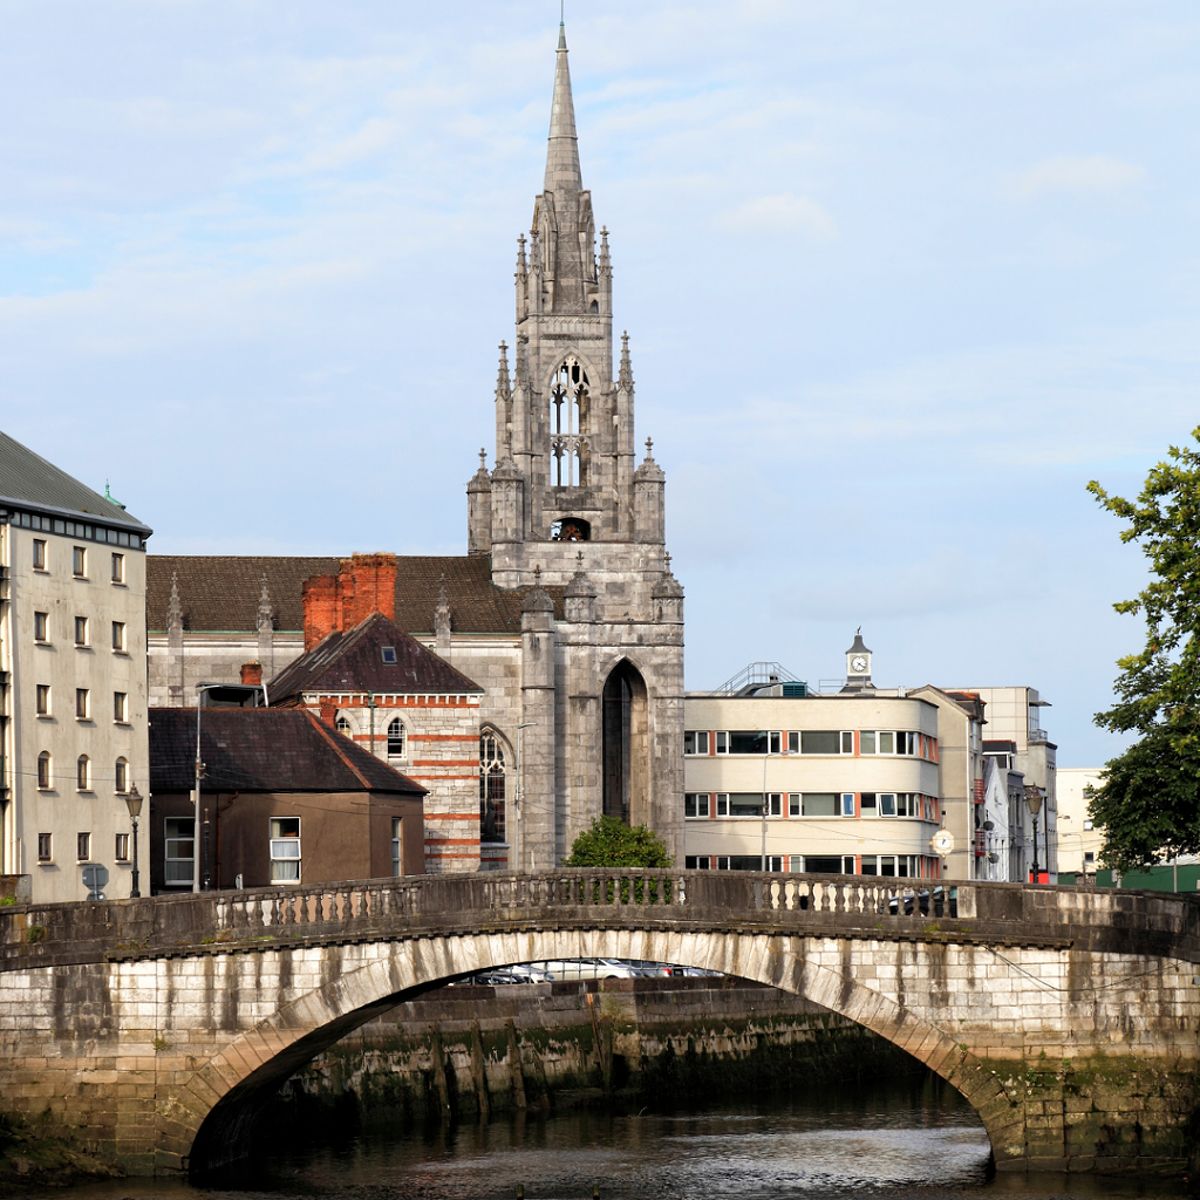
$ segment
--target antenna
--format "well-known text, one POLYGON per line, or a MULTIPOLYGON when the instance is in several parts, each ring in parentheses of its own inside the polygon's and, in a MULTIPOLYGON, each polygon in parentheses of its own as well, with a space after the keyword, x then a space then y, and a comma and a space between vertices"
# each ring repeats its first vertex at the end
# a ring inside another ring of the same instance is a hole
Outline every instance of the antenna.
POLYGON ((560 25, 565 25, 565 0, 560 0, 560 25))

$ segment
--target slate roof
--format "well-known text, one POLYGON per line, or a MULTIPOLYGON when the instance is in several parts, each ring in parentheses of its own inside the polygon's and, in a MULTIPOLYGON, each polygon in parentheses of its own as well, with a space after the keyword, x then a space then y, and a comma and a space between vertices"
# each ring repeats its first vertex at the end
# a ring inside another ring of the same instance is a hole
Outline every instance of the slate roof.
POLYGON ((6 434, 0 432, 0 508, 6 504, 59 514, 88 515, 106 524, 131 529, 148 536, 152 531, 120 506, 94 491, 6 434))
POLYGON ((386 694, 482 694, 482 688, 377 612, 349 630, 330 634, 312 650, 294 661, 269 684, 268 693, 275 703, 311 692, 329 693, 362 691, 386 694), (384 660, 384 647, 394 651, 390 662, 384 660))
MULTIPOLYGON (((312 712, 301 709, 245 708, 205 708, 201 717, 201 756, 206 768, 202 787, 212 790, 250 792, 344 792, 363 791, 423 795, 426 789, 354 743, 324 726, 312 712)), ((150 786, 153 793, 190 791, 194 783, 196 708, 151 708, 150 713, 150 786)))
MULTIPOLYGON (((277 629, 296 631, 303 629, 302 587, 305 580, 316 575, 337 575, 341 559, 334 557, 298 556, 187 556, 147 555, 147 626, 152 633, 165 631, 173 574, 177 576, 186 629, 194 631, 254 631, 264 574, 277 629)), ((431 634, 443 575, 455 632, 519 634, 524 590, 501 589, 492 583, 489 556, 398 556, 395 624, 412 634, 431 634)), ((545 587, 554 600, 557 616, 562 616, 562 587, 545 587)))

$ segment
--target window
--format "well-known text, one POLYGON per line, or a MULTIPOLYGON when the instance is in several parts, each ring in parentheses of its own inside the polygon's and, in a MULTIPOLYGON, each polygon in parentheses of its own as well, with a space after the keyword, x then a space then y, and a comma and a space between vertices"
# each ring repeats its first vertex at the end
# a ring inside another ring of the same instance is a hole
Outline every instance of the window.
POLYGON ((49 716, 51 712, 51 692, 50 685, 42 684, 36 685, 36 714, 39 716, 49 716))
POLYGON ((502 843, 506 841, 506 765, 503 747, 498 737, 492 732, 484 732, 480 738, 480 840, 485 843, 502 843))
POLYGON ((91 790, 91 767, 90 760, 87 755, 81 755, 77 760, 77 789, 81 791, 87 791, 91 790))
POLYGON ((889 793, 881 793, 877 795, 878 808, 878 812, 881 817, 895 817, 897 814, 896 801, 896 795, 889 793))
POLYGON ((404 759, 406 752, 406 731, 403 722, 397 717, 390 722, 387 728, 387 758, 404 759))
POLYGON ((47 863, 53 860, 52 844, 53 845, 51 833, 46 832, 37 834, 37 858, 39 863, 47 863))
POLYGON ((861 815, 873 817, 877 815, 877 798, 875 793, 862 793, 860 797, 860 807, 861 815))
POLYGON ((116 723, 127 723, 128 719, 128 697, 126 693, 118 691, 113 692, 113 718, 116 723))
POLYGON ((693 731, 689 730, 684 732, 684 755, 709 755, 709 731, 693 731))
POLYGON ((118 621, 112 621, 112 649, 117 652, 124 652, 126 649, 126 626, 124 622, 118 621))
POLYGON ((86 688, 77 688, 75 694, 76 699, 75 706, 75 714, 78 720, 87 720, 90 715, 90 691, 86 688))
POLYGON ((1085 851, 1083 857, 1085 871, 1094 867, 1095 863, 1095 852, 1089 851, 1085 851))
POLYGON ((117 833, 115 836, 115 844, 114 857, 116 862, 125 862, 129 861, 129 843, 130 835, 127 833, 117 833))
POLYGON ((270 882, 275 883, 299 883, 301 878, 300 818, 296 817, 270 818, 270 882))
POLYGON ((906 855, 882 855, 862 855, 861 874, 867 876, 907 877, 918 875, 918 856, 906 855))
POLYGON ((808 873, 851 874, 855 873, 855 860, 853 856, 819 855, 805 855, 803 859, 803 872, 808 873))
POLYGON ((46 751, 42 751, 39 755, 37 761, 37 785, 39 789, 46 790, 51 789, 51 755, 46 751))
POLYGON ((841 797, 841 815, 844 817, 852 817, 856 816, 855 797, 853 793, 843 793, 841 797))
POLYGON ((32 565, 34 569, 39 571, 47 569, 47 556, 46 552, 47 544, 44 539, 33 539, 32 546, 32 565))
POLYGON ((799 817, 802 813, 802 796, 799 794, 789 794, 788 800, 789 808, 789 817, 799 817))
POLYGON ((838 815, 839 797, 833 793, 804 793, 802 796, 801 815, 807 817, 832 817, 838 815))
POLYGON ((86 862, 90 860, 91 856, 91 836, 90 832, 81 832, 77 834, 77 860, 80 862, 86 862))
POLYGON ((72 567, 73 575, 77 578, 81 578, 86 577, 87 559, 87 551, 85 547, 75 546, 72 552, 72 567))
POLYGON ((392 820, 391 854, 392 872, 393 876, 399 876, 403 874, 403 819, 395 816, 392 820))
POLYGON ((194 818, 169 817, 164 819, 164 884, 168 887, 191 886, 194 878, 195 858, 194 818))
POLYGON ((686 793, 684 799, 684 812, 685 818, 707 818, 710 814, 710 796, 706 793, 686 793))
POLYGON ((88 645, 88 617, 76 615, 74 619, 74 640, 76 646, 84 646, 88 645))
POLYGON ((125 556, 121 553, 114 552, 111 556, 111 582, 118 584, 124 583, 125 579, 125 556))
POLYGON ((902 755, 915 755, 919 753, 919 736, 916 732, 898 731, 896 735, 896 753, 902 755))
MULTIPOLYGON (((849 731, 801 731, 798 736, 798 752, 804 754, 836 754, 853 752, 853 734, 849 731)), ((791 749, 791 739, 789 739, 789 749, 791 749)))
POLYGON ((715 735, 715 753, 718 755, 723 755, 728 753, 729 741, 729 736, 727 732, 719 731, 715 735))
POLYGON ((35 641, 44 643, 49 640, 48 629, 48 613, 44 612, 34 612, 34 637, 35 641))
POLYGON ((381 649, 381 658, 383 663, 388 664, 397 664, 397 652, 395 646, 383 646, 381 649))
POLYGON ((760 793, 721 793, 716 796, 717 816, 726 816, 734 818, 761 818, 763 814, 764 795, 760 793))
POLYGON ((768 753, 768 733, 764 731, 729 731, 727 735, 728 739, 728 747, 726 752, 731 755, 762 755, 768 753))
POLYGON ((552 482, 555 487, 587 486, 587 444, 584 425, 589 408, 589 382, 585 370, 575 357, 567 357, 559 367, 550 386, 551 450, 553 455, 552 482))
POLYGON ((125 794, 128 790, 128 762, 123 756, 116 759, 114 766, 114 791, 119 794, 125 794))
POLYGON ((351 723, 348 718, 344 714, 340 713, 336 716, 335 727, 336 731, 346 737, 350 737, 352 733, 352 728, 351 723))
MULTIPOLYGON (((760 855, 716 856, 716 868, 720 870, 751 871, 762 871, 764 867, 764 858, 760 855)), ((768 856, 765 861, 765 869, 769 871, 783 871, 783 861, 780 856, 768 856)))

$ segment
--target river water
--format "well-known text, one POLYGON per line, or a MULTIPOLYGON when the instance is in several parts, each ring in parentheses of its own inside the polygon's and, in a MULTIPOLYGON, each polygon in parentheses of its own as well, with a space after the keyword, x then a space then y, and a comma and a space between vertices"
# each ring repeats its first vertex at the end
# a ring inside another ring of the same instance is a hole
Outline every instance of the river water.
POLYGON ((1083 1177, 988 1175, 989 1144, 977 1117, 951 1089, 930 1084, 923 1087, 890 1086, 857 1093, 823 1085, 816 1094, 758 1104, 717 1105, 676 1113, 572 1111, 549 1117, 502 1117, 483 1125, 420 1129, 377 1128, 325 1144, 291 1145, 279 1135, 272 1154, 233 1181, 206 1190, 177 1182, 129 1180, 33 1194, 65 1200, 512 1200, 521 1184, 528 1200, 589 1200, 597 1186, 605 1200, 1068 1200, 1135 1197, 1175 1200, 1184 1193, 1169 1186, 1083 1177))

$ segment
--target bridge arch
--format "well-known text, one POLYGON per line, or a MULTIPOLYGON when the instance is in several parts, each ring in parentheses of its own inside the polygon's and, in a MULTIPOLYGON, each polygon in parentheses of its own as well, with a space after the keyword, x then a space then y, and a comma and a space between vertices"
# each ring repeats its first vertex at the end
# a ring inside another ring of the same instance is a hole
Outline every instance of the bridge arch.
POLYGON ((596 929, 591 930, 461 934, 417 941, 380 943, 370 949, 378 955, 296 997, 252 1029, 243 1032, 193 1074, 180 1091, 160 1140, 161 1147, 197 1174, 235 1160, 248 1153, 255 1108, 289 1076, 349 1032, 407 999, 478 970, 520 962, 567 957, 615 957, 655 960, 715 970, 799 995, 863 1026, 906 1051, 958 1090, 981 1117, 997 1159, 1021 1156, 1021 1117, 995 1076, 980 1059, 923 1017, 853 977, 871 942, 732 931, 681 933, 666 930, 596 929))

